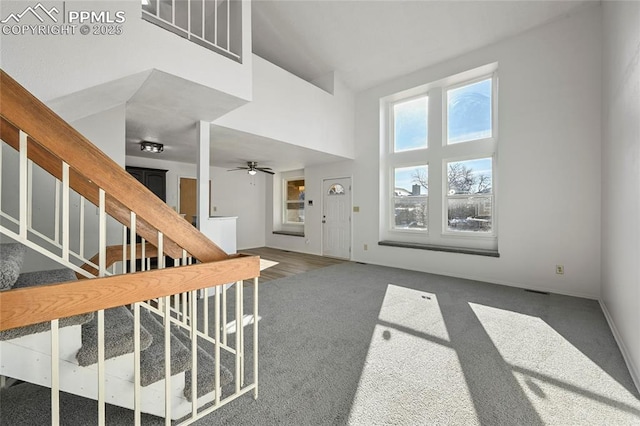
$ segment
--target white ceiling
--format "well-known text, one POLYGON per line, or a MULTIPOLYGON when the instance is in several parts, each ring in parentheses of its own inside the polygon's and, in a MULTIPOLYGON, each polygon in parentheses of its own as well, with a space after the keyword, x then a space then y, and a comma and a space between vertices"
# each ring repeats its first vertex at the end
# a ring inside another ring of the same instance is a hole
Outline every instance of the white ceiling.
POLYGON ((393 1, 363 0, 318 1, 314 0, 285 1, 279 0, 254 0, 252 6, 253 50, 256 54, 306 80, 311 81, 331 71, 336 71, 348 86, 357 92, 393 78, 430 66, 539 26, 564 15, 588 1, 481 1, 457 1, 397 0, 393 1))
MULTIPOLYGON (((380 83, 460 55, 559 18, 588 1, 455 1, 301 0, 252 0, 253 49, 256 54, 310 82, 334 70, 356 92, 380 83)), ((134 156, 157 156, 139 151, 139 141, 144 140, 165 143, 162 159, 192 163, 196 161, 196 120, 210 121, 239 105, 235 98, 158 71, 150 71, 91 89, 78 96, 127 105, 127 135, 126 154, 134 156)), ((337 161, 341 158, 277 141, 213 125, 211 129, 211 165, 230 168, 253 161, 277 171, 293 170, 316 164, 337 161)), ((79 105, 65 98, 58 101, 61 111, 68 105, 79 105)))

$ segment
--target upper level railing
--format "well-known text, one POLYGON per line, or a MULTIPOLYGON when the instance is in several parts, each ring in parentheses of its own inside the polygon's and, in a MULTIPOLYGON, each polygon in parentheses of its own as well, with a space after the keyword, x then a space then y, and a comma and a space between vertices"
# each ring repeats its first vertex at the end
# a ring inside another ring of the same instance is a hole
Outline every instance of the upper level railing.
POLYGON ((142 0, 142 18, 191 41, 225 56, 238 62, 242 62, 242 0, 142 0))

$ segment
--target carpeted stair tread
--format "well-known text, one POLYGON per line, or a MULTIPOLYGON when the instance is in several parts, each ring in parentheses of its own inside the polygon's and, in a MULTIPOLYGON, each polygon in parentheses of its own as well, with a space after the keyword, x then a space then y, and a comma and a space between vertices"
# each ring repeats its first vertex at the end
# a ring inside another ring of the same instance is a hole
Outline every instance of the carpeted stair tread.
MULTIPOLYGON (((197 396, 201 397, 215 390, 215 359, 213 355, 214 348, 214 344, 202 338, 198 338, 197 368, 198 369, 197 380, 197 396)), ((222 363, 220 366, 220 386, 223 387, 233 381, 233 375, 222 363)), ((181 329, 172 329, 173 334, 187 347, 191 348, 191 338, 181 329)), ((191 380, 191 370, 185 371, 185 383, 184 396, 191 402, 192 381, 191 380)))
MULTIPOLYGON (((37 286, 62 282, 73 281, 77 279, 74 272, 69 269, 66 268, 54 270, 33 272, 20 274, 12 288, 15 289, 33 287, 37 286)), ((0 332, 0 340, 9 340, 24 336, 48 331, 50 328, 50 321, 34 324, 29 326, 12 329, 0 332)), ((88 313, 60 319, 59 323, 59 327, 65 327, 85 324, 93 319, 94 313, 88 313)))
MULTIPOLYGON (((108 359, 134 352, 134 345, 133 331, 134 319, 132 313, 125 307, 118 307, 105 310, 105 359, 108 359)), ((98 362, 98 338, 97 315, 93 320, 82 327, 82 346, 76 356, 80 366, 87 366, 98 362)), ((152 336, 142 325, 140 334, 141 348, 144 352, 152 343, 152 336)))
POLYGON ((49 284, 73 281, 78 280, 75 274, 71 269, 65 268, 60 269, 23 273, 22 272, 13 286, 14 289, 32 287, 49 284))
POLYGON ((0 290, 4 290, 12 288, 20 274, 24 259, 25 251, 25 246, 19 243, 6 243, 4 244, 0 244, 0 290))
MULTIPOLYGON (((141 325, 152 335, 152 342, 150 346, 141 353, 141 386, 147 386, 165 378, 165 361, 164 328, 161 317, 144 309, 141 312, 141 325)), ((171 362, 171 374, 174 375, 187 370, 191 368, 191 356, 190 351, 174 336, 175 326, 172 326, 172 335, 170 340, 171 362)))

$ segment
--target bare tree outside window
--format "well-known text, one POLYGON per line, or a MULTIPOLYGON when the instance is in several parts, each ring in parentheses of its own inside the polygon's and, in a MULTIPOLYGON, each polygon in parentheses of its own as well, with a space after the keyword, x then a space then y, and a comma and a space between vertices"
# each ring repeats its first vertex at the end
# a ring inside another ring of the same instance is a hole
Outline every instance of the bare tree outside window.
POLYGON ((491 176, 481 172, 480 173, 465 164, 465 162, 457 162, 448 164, 448 184, 450 195, 457 194, 486 193, 491 193, 491 176))
POLYGON ((447 163, 448 192, 447 197, 448 223, 448 231, 492 232, 492 158, 487 158, 447 163))
POLYGON ((428 210, 428 167, 424 165, 414 167, 394 168, 394 178, 393 209, 394 213, 393 228, 398 229, 422 231, 427 230, 428 210))
POLYGON ((420 185, 420 187, 424 188, 428 194, 428 178, 426 169, 422 168, 416 168, 413 173, 412 175, 413 183, 416 184, 420 185))

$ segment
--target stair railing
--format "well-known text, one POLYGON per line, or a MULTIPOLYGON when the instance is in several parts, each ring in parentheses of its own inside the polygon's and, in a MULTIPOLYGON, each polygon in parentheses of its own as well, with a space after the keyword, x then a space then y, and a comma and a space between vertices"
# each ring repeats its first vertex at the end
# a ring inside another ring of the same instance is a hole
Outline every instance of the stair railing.
MULTIPOLYGON (((166 425, 179 418, 187 425, 252 390, 257 399, 258 385, 258 293, 259 257, 229 256, 5 73, 0 70, 0 137, 2 141, 0 152, 0 190, 17 199, 15 203, 0 203, 0 235, 16 241, 74 271, 81 280, 43 286, 0 291, 0 332, 48 321, 50 330, 50 367, 47 382, 37 384, 51 387, 51 424, 60 424, 60 391, 65 389, 66 374, 79 368, 60 358, 60 319, 92 312, 97 317, 98 345, 96 388, 84 395, 98 400, 98 424, 106 424, 106 403, 120 398, 119 405, 133 409, 135 424, 140 424, 142 411, 164 416, 166 425), (109 364, 105 347, 105 309, 127 306, 134 318, 134 336, 132 396, 109 394, 109 364), (145 397, 146 388, 141 385, 141 310, 156 315, 164 326, 164 411, 158 414, 145 397), (171 362, 172 330, 182 330, 190 338, 191 362, 191 397, 177 394, 171 383, 175 380, 171 362), (201 341, 212 347, 215 369, 213 389, 204 399, 198 393, 198 355, 201 341), (252 383, 245 383, 245 326, 253 323, 251 341, 253 362, 252 383), (221 383, 220 368, 224 357, 234 362, 233 386, 221 383), (53 188, 52 202, 42 204, 33 194, 44 187, 53 188), (248 296, 253 302, 252 315, 244 315, 244 300, 248 296), (244 279, 253 282, 253 292, 244 292, 244 279), (235 283, 231 303, 227 304, 227 289, 235 283), (233 321, 227 321, 228 308, 234 310, 233 321), (50 221, 42 227, 43 217, 53 218, 53 227, 50 221), (141 243, 132 244, 138 235, 141 243), (166 267, 169 258, 174 267, 166 267), (227 339, 233 332, 236 339, 227 339), (87 253, 97 254, 89 259, 87 253)), ((3 365, 9 357, 12 341, 2 342, 3 365)), ((15 377, 3 370, 0 374, 24 380, 28 377, 15 377)))

